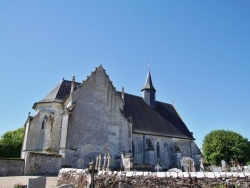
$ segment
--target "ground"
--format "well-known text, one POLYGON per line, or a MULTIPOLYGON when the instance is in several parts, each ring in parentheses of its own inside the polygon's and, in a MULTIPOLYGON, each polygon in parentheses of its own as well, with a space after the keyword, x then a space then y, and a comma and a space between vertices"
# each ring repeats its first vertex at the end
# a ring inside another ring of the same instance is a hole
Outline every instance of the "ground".
MULTIPOLYGON (((5 177, 0 177, 0 188, 14 188, 14 185, 18 183, 22 183, 23 185, 27 185, 29 177, 30 178, 36 178, 40 176, 7 176, 5 177)), ((46 176, 46 188, 55 188, 57 184, 57 176, 46 176)))

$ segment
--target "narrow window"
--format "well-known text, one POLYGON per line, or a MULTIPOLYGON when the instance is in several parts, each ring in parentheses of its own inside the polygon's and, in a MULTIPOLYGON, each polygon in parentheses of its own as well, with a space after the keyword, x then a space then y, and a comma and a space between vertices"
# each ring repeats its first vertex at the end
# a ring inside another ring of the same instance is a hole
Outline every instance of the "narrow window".
POLYGON ((135 155, 135 145, 133 140, 132 142, 132 157, 136 156, 135 155))
POLYGON ((41 129, 44 129, 45 125, 45 121, 43 120, 41 125, 41 129))
POLYGON ((157 147, 156 145, 157 151, 157 158, 160 158, 160 145, 158 141, 157 143, 157 147))

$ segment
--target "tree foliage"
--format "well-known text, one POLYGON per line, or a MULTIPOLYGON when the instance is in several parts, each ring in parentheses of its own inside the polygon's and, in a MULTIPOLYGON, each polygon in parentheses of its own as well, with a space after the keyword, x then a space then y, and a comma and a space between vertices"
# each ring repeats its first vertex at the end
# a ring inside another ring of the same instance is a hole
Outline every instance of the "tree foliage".
POLYGON ((22 141, 24 133, 24 128, 20 128, 18 129, 13 131, 9 131, 3 134, 0 139, 0 157, 9 158, 19 158, 20 156, 22 144, 22 141))
POLYGON ((227 130, 214 130, 205 136, 204 141, 203 139, 202 149, 205 160, 213 164, 220 164, 221 160, 225 160, 228 162, 232 159, 236 160, 240 163, 246 164, 250 159, 250 143, 247 138, 242 137, 241 135, 235 132, 227 130))

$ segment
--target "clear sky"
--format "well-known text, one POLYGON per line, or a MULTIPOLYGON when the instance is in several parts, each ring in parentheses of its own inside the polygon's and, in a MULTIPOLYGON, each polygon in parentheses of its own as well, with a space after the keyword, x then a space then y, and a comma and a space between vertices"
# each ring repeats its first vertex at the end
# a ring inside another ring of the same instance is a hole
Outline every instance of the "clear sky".
POLYGON ((0 1, 0 57, 1 71, 0 76, 1 82, 0 135, 7 131, 16 129, 23 126, 27 118, 29 111, 34 114, 32 107, 34 103, 42 99, 63 79, 71 80, 72 76, 76 76, 76 81, 81 82, 98 66, 102 63, 118 91, 125 87, 125 92, 140 96, 147 74, 149 60, 151 74, 154 86, 157 91, 156 96, 157 100, 169 103, 173 102, 175 107, 183 120, 196 139, 196 143, 201 147, 204 136, 213 130, 220 129, 231 130, 239 133, 250 140, 250 90, 249 86, 250 56, 250 0, 203 0, 157 0, 138 1, 130 0, 119 1, 113 0, 87 1, 77 0, 71 1, 61 0, 45 1, 0 1))

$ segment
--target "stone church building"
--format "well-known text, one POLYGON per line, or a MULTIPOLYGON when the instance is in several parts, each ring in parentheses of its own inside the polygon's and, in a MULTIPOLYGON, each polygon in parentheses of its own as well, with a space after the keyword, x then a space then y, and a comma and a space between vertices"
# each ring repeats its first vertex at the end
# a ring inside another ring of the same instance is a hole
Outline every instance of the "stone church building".
POLYGON ((34 116, 29 116, 25 124, 25 132, 21 154, 21 158, 25 158, 29 152, 42 153, 53 155, 61 156, 61 165, 76 168, 84 168, 88 166, 90 159, 95 157, 100 154, 110 154, 111 158, 111 168, 116 169, 120 169, 124 157, 129 158, 131 168, 139 168, 144 165, 148 165, 153 167, 158 164, 165 170, 172 168, 181 168, 179 160, 183 157, 192 157, 198 166, 201 154, 194 141, 194 137, 180 117, 173 105, 163 102, 157 101, 155 96, 156 90, 153 85, 150 73, 149 71, 147 75, 145 84, 141 91, 143 96, 136 96, 125 92, 123 87, 119 93, 113 85, 104 68, 100 65, 82 83, 75 82, 74 76, 72 81, 62 80, 45 98, 38 102, 34 103, 33 108, 35 112, 34 116))

